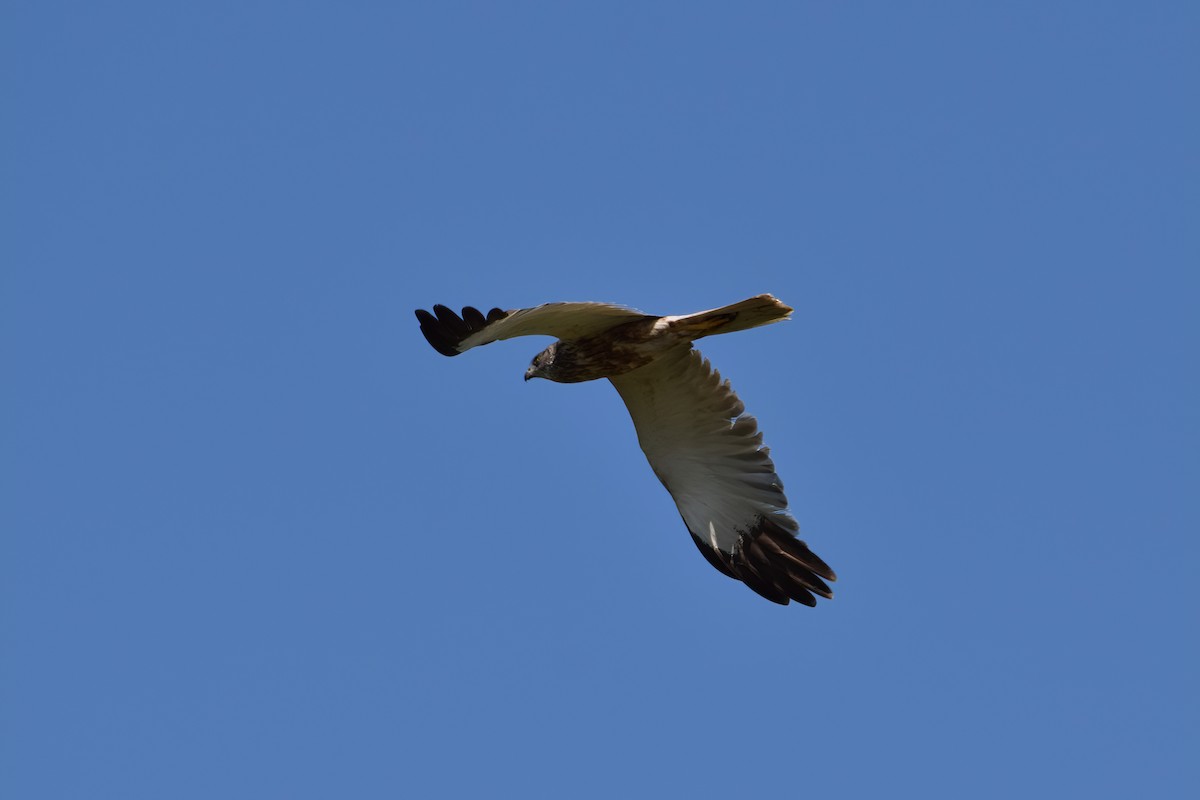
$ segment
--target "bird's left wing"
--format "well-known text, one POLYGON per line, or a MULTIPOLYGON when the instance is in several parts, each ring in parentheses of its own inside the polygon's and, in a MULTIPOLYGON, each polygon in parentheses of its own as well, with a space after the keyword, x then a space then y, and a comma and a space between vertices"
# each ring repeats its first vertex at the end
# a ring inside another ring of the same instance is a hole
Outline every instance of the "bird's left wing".
POLYGON ((457 355, 471 348, 499 340, 528 335, 549 335, 564 339, 573 339, 598 333, 621 323, 648 318, 642 312, 622 306, 591 302, 555 302, 524 309, 506 310, 493 308, 485 315, 474 307, 464 307, 460 316, 444 305, 433 305, 433 313, 420 309, 415 311, 422 332, 431 345, 440 353, 447 356, 457 355))
POLYGON ((814 594, 832 598, 832 591, 822 579, 835 580, 835 573, 796 536, 797 522, 786 512, 787 500, 754 418, 745 414, 742 401, 699 352, 681 345, 642 367, 610 379, 625 402, 634 423, 641 446, 657 476, 671 494, 697 546, 712 565, 772 601, 786 605, 791 600, 815 606, 814 594))

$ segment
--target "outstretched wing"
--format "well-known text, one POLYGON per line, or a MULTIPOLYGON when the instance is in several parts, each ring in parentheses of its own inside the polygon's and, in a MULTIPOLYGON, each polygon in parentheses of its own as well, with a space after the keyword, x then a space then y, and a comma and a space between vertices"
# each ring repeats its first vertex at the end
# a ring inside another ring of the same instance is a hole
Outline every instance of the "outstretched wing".
POLYGON ((433 347, 443 355, 454 356, 471 348, 499 340, 528 335, 550 335, 562 339, 572 339, 595 334, 621 323, 647 318, 643 313, 623 306, 590 302, 559 302, 545 304, 530 308, 511 310, 492 309, 485 315, 474 307, 464 307, 461 317, 444 305, 433 305, 433 313, 420 309, 415 311, 422 332, 433 347))
POLYGON ((744 413, 744 406, 732 389, 698 352, 682 345, 645 366, 610 379, 628 407, 642 448, 653 470, 672 496, 697 546, 715 568, 747 584, 753 591, 777 603, 786 604, 791 600, 815 606, 814 594, 830 598, 833 593, 823 580, 836 581, 835 573, 796 536, 798 525, 786 511, 787 500, 754 418, 744 413))

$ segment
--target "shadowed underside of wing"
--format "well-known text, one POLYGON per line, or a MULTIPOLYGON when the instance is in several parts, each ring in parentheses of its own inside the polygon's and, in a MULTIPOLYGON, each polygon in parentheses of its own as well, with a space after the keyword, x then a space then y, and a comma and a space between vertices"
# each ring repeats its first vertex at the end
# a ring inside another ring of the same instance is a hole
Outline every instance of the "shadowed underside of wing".
POLYGON ((744 413, 744 406, 730 387, 698 352, 683 345, 645 366, 610 379, 626 404, 651 467, 672 496, 700 551, 717 570, 743 582, 759 595, 782 605, 792 600, 815 606, 815 596, 833 597, 825 580, 836 581, 835 573, 795 535, 798 525, 786 511, 787 500, 754 418, 744 413))
POLYGON ((492 342, 527 335, 548 335, 563 339, 572 339, 595 334, 622 323, 651 317, 640 312, 623 306, 590 302, 561 302, 514 310, 492 309, 485 315, 474 307, 464 307, 460 316, 444 305, 433 305, 433 314, 420 308, 415 311, 422 332, 429 343, 440 353, 447 356, 457 355, 471 348, 492 342))

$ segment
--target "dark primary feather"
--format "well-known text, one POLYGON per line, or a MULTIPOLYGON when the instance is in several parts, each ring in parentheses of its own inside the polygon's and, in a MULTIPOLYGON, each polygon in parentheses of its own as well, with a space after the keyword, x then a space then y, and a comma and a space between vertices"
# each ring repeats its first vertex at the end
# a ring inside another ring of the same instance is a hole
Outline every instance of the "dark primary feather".
POLYGON ((712 547, 703 541, 695 534, 689 531, 696 546, 707 561, 717 570, 731 578, 737 579, 737 575, 733 572, 730 564, 728 555, 712 547))
POLYGON ((433 305, 433 314, 423 309, 417 309, 415 313, 420 325, 420 330, 430 344, 438 352, 446 356, 454 356, 461 353, 457 346, 471 334, 479 332, 490 323, 505 318, 509 314, 498 308, 491 309, 485 317, 478 309, 469 306, 463 308, 461 317, 445 305, 433 305))
POLYGON ((731 554, 711 546, 692 533, 693 541, 709 563, 727 576, 740 580, 759 595, 785 606, 791 600, 810 606, 816 606, 814 594, 829 598, 833 596, 830 588, 821 578, 835 582, 836 574, 800 540, 773 520, 763 517, 752 530, 740 536, 731 554))

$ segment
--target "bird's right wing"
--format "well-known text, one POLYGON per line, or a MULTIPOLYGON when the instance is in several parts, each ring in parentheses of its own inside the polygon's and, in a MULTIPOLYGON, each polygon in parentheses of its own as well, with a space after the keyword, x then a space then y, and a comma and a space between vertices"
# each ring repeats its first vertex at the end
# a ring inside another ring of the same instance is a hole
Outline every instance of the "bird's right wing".
POLYGON ((610 378, 630 412, 641 446, 654 472, 672 496, 697 546, 712 565, 768 599, 785 605, 791 600, 814 606, 814 594, 832 598, 832 591, 822 579, 835 580, 834 572, 796 536, 797 524, 787 512, 787 498, 754 418, 744 413, 744 406, 727 382, 690 346, 679 346, 644 366, 610 378))
POLYGON ((555 302, 524 309, 508 310, 493 308, 485 315, 474 307, 464 307, 461 317, 444 305, 433 305, 433 314, 420 308, 415 312, 426 340, 440 353, 447 356, 457 355, 471 348, 495 341, 526 335, 548 335, 563 339, 574 339, 598 333, 619 324, 649 317, 641 312, 623 306, 592 302, 555 302))

